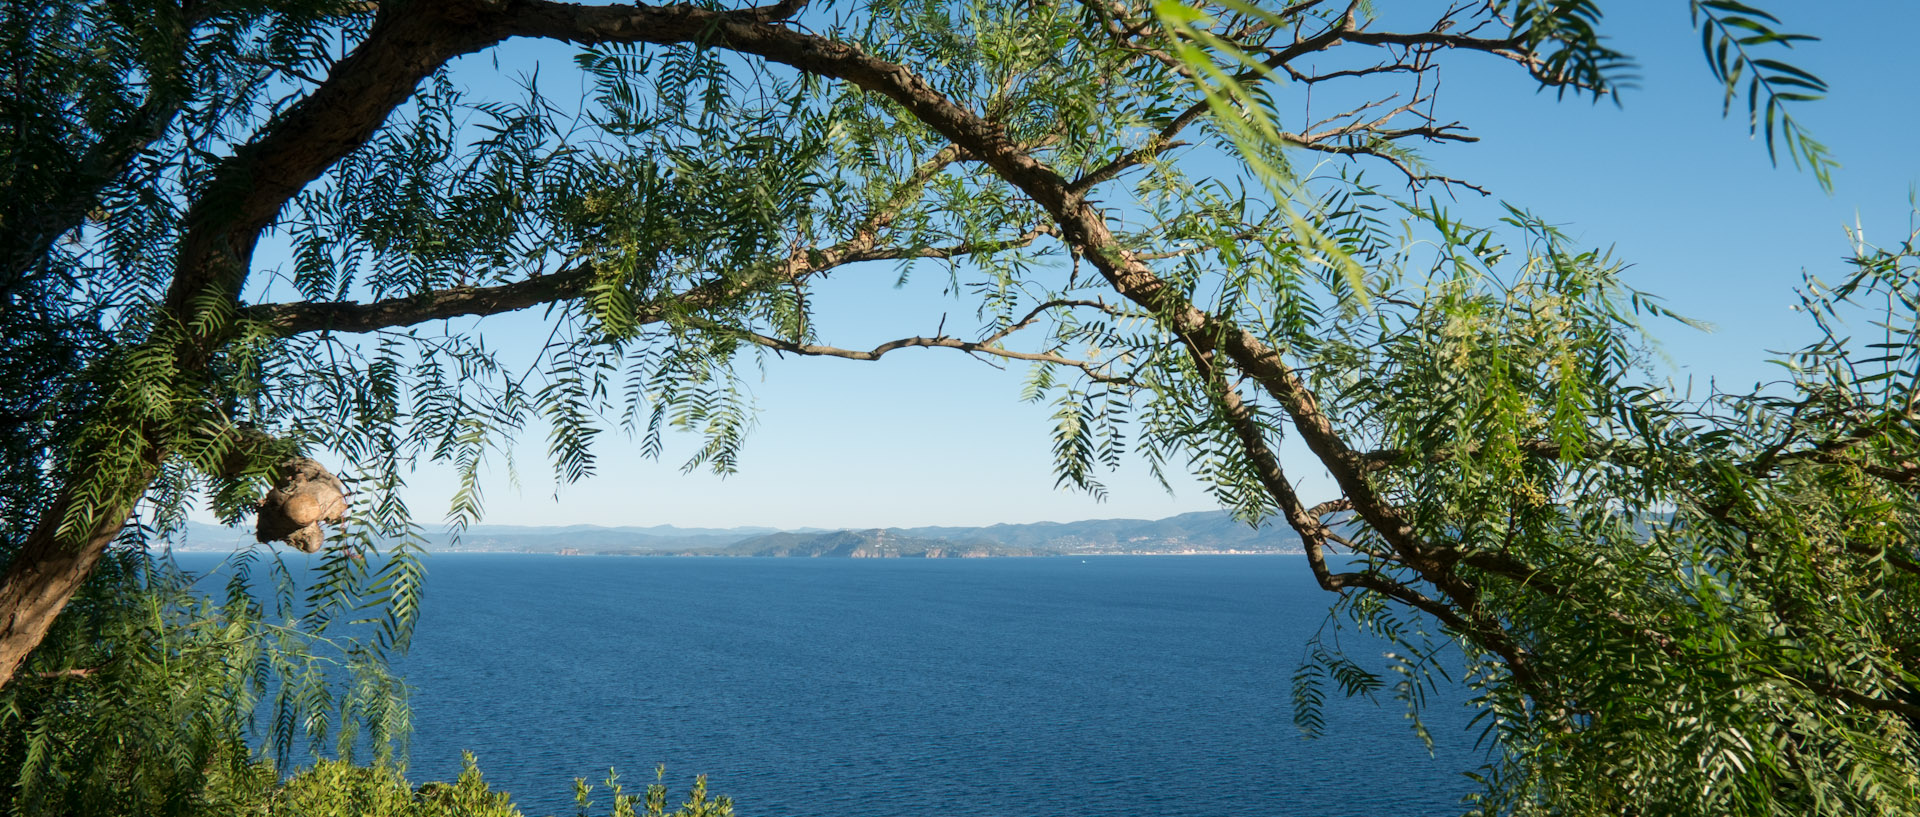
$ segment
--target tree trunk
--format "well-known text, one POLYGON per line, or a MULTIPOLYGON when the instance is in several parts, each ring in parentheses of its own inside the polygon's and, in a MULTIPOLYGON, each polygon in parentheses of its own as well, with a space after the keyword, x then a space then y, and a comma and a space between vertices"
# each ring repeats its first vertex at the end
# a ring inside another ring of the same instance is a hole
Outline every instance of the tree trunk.
POLYGON ((56 535, 71 503, 70 495, 63 492, 10 562, 0 580, 0 689, 9 682, 44 638, 57 617, 89 575, 109 545, 117 538, 133 509, 129 506, 118 507, 103 516, 80 542, 56 535))
MULTIPOLYGON (((243 290, 256 241, 289 200, 350 151, 359 148, 424 79, 455 56, 488 47, 512 32, 484 30, 479 17, 489 3, 391 3, 380 9, 366 39, 335 65, 323 85, 272 119, 271 125, 217 164, 215 173, 185 214, 174 274, 163 303, 164 315, 178 327, 196 326, 203 298, 214 293, 230 299, 243 290)), ((84 534, 61 537, 57 531, 75 501, 70 481, 0 576, 0 688, 11 680, 116 537, 165 458, 150 449, 151 457, 84 534)), ((203 370, 225 337, 183 335, 176 350, 176 369, 187 372, 203 370)), ((159 444, 154 435, 143 430, 148 447, 159 444)))

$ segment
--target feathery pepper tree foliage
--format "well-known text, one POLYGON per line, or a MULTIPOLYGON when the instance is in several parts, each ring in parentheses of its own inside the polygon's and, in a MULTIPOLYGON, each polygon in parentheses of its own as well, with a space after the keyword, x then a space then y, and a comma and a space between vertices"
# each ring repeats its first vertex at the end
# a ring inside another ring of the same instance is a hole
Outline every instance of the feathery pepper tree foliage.
MULTIPOLYGON (((1415 715, 1445 666, 1463 673, 1489 745, 1481 814, 1920 812, 1920 564, 1915 552, 1915 247, 1860 248, 1846 278, 1807 287, 1807 312, 1829 331, 1764 394, 1676 394, 1649 368, 1642 323, 1669 313, 1619 282, 1616 266, 1518 210, 1503 225, 1460 224, 1434 196, 1486 192, 1423 161, 1420 144, 1474 139, 1447 117, 1436 73, 1450 59, 1498 59, 1565 94, 1611 97, 1632 65, 1601 38, 1602 7, 1590 0, 1400 3, 906 0, 774 5, 575 6, 543 0, 11 3, 4 15, 4 439, 0 504, 0 757, 17 810, 219 811, 221 780, 245 777, 250 735, 284 756, 299 745, 386 749, 406 728, 402 688, 381 670, 417 614, 422 574, 402 478, 420 460, 453 462, 466 481, 448 514, 456 530, 481 515, 480 463, 537 421, 561 479, 590 476, 605 431, 630 431, 650 456, 676 428, 704 441, 685 467, 732 471, 753 414, 735 367, 793 355, 867 359, 923 347, 1032 366, 1026 398, 1053 402, 1059 480, 1098 493, 1100 472, 1134 449, 1157 471, 1185 467, 1245 520, 1278 516, 1297 532, 1342 621, 1400 644, 1388 668, 1312 644, 1294 686, 1304 729, 1330 684, 1349 694, 1391 691, 1415 715), (293 453, 326 459, 352 487, 352 512, 313 581, 302 585, 271 550, 246 553, 227 592, 210 594, 148 547, 195 496, 239 520, 293 453), (978 331, 905 337, 868 350, 836 347, 812 318, 817 283, 862 262, 947 276, 978 331), (452 64, 518 37, 577 42, 586 95, 548 95, 534 76, 504 99, 464 91, 452 64), (537 354, 491 348, 465 318, 541 309, 552 332, 537 354), (1298 496, 1277 449, 1294 434, 1339 490, 1320 502, 1298 496), (1839 318, 1866 314, 1882 332, 1870 342, 1845 335, 1839 318)), ((1834 163, 1791 114, 1824 87, 1775 53, 1799 40, 1763 11, 1726 0, 1690 2, 1711 70, 1769 145, 1825 181, 1834 163)))

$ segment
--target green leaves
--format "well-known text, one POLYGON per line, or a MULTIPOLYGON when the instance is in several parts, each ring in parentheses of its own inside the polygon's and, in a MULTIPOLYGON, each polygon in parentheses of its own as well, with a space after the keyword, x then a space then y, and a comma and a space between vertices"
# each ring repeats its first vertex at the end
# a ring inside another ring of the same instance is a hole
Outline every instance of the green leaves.
POLYGON ((1057 487, 1073 486, 1104 502, 1107 496, 1106 488, 1096 476, 1100 469, 1116 470, 1126 449, 1127 436, 1125 428, 1130 411, 1124 394, 1106 388, 1089 393, 1074 389, 1063 389, 1055 401, 1053 448, 1057 487))
POLYGON ((1730 113, 1736 100, 1742 95, 1743 86, 1750 134, 1762 135, 1770 159, 1777 164, 1782 147, 1796 168, 1804 165, 1825 191, 1832 192, 1831 172, 1839 166, 1824 144, 1814 139, 1790 113, 1789 104, 1816 101, 1826 96, 1827 83, 1811 73, 1780 60, 1753 56, 1749 49, 1775 45, 1790 49, 1797 42, 1816 41, 1815 37, 1778 31, 1780 19, 1760 9, 1732 0, 1690 0, 1691 19, 1701 35, 1701 47, 1713 75, 1724 87, 1723 114, 1730 113))
MULTIPOLYGON (((1232 38, 1219 36, 1209 26, 1217 21, 1196 6, 1175 0, 1154 0, 1154 14, 1167 31, 1168 48, 1191 72, 1188 78, 1213 114, 1213 122, 1224 131, 1246 167, 1272 196, 1288 227, 1313 261, 1340 272, 1354 296, 1365 302, 1367 270, 1349 256, 1340 244, 1323 234, 1310 219, 1301 215, 1296 208, 1312 200, 1282 157, 1293 140, 1283 136, 1271 96, 1259 83, 1274 76, 1275 68, 1246 50, 1232 38)), ((1285 27, 1288 23, 1277 13, 1240 0, 1226 0, 1221 7, 1271 26, 1285 27)))
POLYGON ((1611 96, 1617 98, 1622 89, 1631 85, 1635 78, 1627 72, 1634 66, 1628 56, 1608 46, 1598 29, 1604 12, 1596 0, 1507 0, 1495 4, 1510 17, 1512 39, 1540 58, 1529 69, 1536 79, 1563 97, 1569 91, 1588 94, 1596 101, 1611 96))
MULTIPOLYGON (((611 817, 733 817, 733 801, 726 796, 709 798, 705 775, 697 777, 690 788, 687 799, 669 812, 667 787, 662 781, 647 785, 642 795, 627 794, 616 772, 610 769, 604 784, 608 791, 611 817)), ((584 778, 576 778, 574 784, 575 800, 581 815, 587 815, 596 803, 592 798, 595 787, 584 778)), ((664 764, 656 769, 656 781, 664 780, 665 768, 664 764)))
MULTIPOLYGON (((1353 523, 1336 534, 1361 557, 1346 570, 1432 594, 1466 594, 1520 643, 1538 686, 1522 686, 1475 632, 1451 627, 1440 645, 1383 620, 1383 595, 1347 594, 1348 619, 1405 647, 1395 652, 1417 663, 1458 645, 1486 736, 1501 752, 1483 775, 1482 813, 1493 814, 1911 812, 1920 753, 1915 720, 1901 713, 1920 667, 1910 615, 1920 571, 1888 568, 1912 549, 1891 530, 1912 530, 1916 477, 1889 452, 1914 450, 1915 294, 1911 292, 1911 248, 1867 251, 1843 287, 1810 286, 1806 307, 1823 326, 1872 325, 1870 341, 1833 334, 1790 360, 1793 382, 1756 395, 1712 394, 1690 399, 1644 369, 1642 314, 1660 308, 1620 286, 1606 256, 1577 250, 1536 218, 1515 210, 1508 231, 1525 238, 1523 256, 1430 208, 1421 219, 1439 238, 1426 276, 1402 272, 1407 289, 1383 291, 1371 317, 1324 327, 1312 382, 1347 433, 1395 454, 1371 479, 1415 530, 1420 546, 1459 559, 1458 584, 1419 569, 1381 532, 1353 523)), ((1315 707, 1332 688, 1376 695, 1377 686, 1311 652, 1293 682, 1301 727, 1317 728, 1315 707)), ((1415 704, 1421 685, 1392 686, 1415 704)))

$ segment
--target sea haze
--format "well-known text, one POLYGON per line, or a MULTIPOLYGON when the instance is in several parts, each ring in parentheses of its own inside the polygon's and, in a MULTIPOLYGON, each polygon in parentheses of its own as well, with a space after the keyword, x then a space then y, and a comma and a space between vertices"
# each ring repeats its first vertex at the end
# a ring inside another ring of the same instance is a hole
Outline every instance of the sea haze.
MULTIPOLYGON (((1301 552, 1297 535, 1271 518, 1258 528, 1249 527, 1224 511, 1190 513, 1159 520, 1111 519, 963 527, 839 530, 806 529, 783 530, 761 527, 716 528, 563 526, 549 527, 474 525, 457 538, 446 533, 425 532, 422 544, 430 551, 563 553, 572 554, 819 557, 952 557, 1247 552, 1301 552)), ((185 538, 173 544, 178 550, 230 551, 253 542, 252 531, 189 522, 185 538)))
MULTIPOLYGON (((1300 556, 1189 556, 950 560, 677 559, 453 554, 430 556, 428 593, 413 652, 398 665, 415 690, 411 780, 445 779, 457 774, 461 750, 475 751, 485 774, 532 814, 573 814, 570 781, 618 768, 629 785, 650 782, 662 762, 677 796, 696 774, 707 774, 712 791, 733 796, 742 817, 950 817, 955 814, 1196 817, 1314 815, 1453 814, 1473 784, 1460 774, 1479 765, 1460 705, 1435 700, 1428 718, 1438 743, 1434 758, 1411 733, 1397 704, 1329 699, 1326 737, 1303 740, 1291 721, 1290 677, 1332 597, 1316 589, 1300 556)), ((1349 652, 1378 666, 1383 647, 1348 633, 1349 652)))

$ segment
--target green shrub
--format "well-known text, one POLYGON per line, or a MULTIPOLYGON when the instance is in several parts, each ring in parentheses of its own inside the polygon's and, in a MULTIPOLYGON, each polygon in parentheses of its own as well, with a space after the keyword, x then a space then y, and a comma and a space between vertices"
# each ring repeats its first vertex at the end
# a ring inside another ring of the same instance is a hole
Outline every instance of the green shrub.
POLYGON ((507 793, 491 791, 478 770, 472 753, 464 755, 464 768, 454 784, 428 783, 415 790, 393 767, 385 765, 356 765, 339 761, 324 761, 289 778, 274 791, 259 813, 276 817, 484 817, 522 817, 507 793))
MULTIPOLYGON (((464 755, 464 769, 454 783, 430 782, 414 788, 390 765, 356 765, 339 761, 324 761, 289 778, 260 801, 252 813, 261 817, 523 817, 508 793, 493 791, 484 780, 471 753, 464 755)), ((612 771, 604 783, 611 796, 609 817, 733 817, 731 798, 708 796, 705 776, 696 778, 685 801, 669 812, 663 766, 656 773, 656 781, 641 794, 628 794, 612 771)), ((595 786, 580 778, 575 780, 575 799, 582 817, 593 813, 595 786)))
MULTIPOLYGON (((667 787, 660 781, 664 779, 664 766, 656 768, 656 782, 646 788, 644 795, 626 794, 617 774, 611 770, 605 784, 612 796, 610 817, 733 817, 733 804, 731 798, 723 796, 708 799, 705 775, 696 777, 687 799, 671 812, 666 811, 667 787)), ((589 814, 594 802, 591 798, 594 787, 583 778, 576 778, 575 783, 575 800, 581 815, 589 814)))

